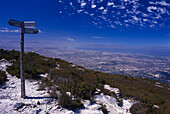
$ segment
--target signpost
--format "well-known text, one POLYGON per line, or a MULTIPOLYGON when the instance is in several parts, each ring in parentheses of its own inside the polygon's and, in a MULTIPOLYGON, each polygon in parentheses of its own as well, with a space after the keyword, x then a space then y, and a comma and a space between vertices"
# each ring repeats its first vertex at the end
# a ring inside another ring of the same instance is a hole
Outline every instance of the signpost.
POLYGON ((9 22, 9 25, 13 26, 20 27, 20 32, 21 40, 20 44, 21 46, 20 61, 20 70, 21 86, 21 97, 24 98, 26 97, 25 92, 25 82, 24 67, 24 34, 37 34, 39 32, 38 29, 32 28, 30 27, 34 27, 36 26, 35 21, 28 21, 28 22, 13 20, 14 19, 9 19, 8 24, 9 22))

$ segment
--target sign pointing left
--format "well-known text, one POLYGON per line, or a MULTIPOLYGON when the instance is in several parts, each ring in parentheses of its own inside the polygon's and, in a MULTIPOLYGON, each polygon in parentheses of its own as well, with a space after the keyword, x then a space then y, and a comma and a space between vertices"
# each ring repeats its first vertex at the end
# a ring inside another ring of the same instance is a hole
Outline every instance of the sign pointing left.
POLYGON ((21 27, 21 22, 16 20, 10 19, 9 19, 8 23, 10 24, 8 25, 19 27, 21 27))

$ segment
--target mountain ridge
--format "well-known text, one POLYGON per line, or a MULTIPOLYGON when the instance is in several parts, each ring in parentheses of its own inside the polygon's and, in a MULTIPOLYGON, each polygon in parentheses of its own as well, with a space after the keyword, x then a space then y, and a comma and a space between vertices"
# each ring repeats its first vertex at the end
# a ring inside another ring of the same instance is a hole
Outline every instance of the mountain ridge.
MULTIPOLYGON (((79 99, 87 99, 94 103, 93 98, 95 94, 96 88, 100 89, 100 90, 104 95, 108 95, 112 96, 117 99, 117 100, 121 105, 121 99, 124 98, 128 99, 130 98, 139 102, 135 104, 130 109, 132 113, 138 112, 139 113, 145 112, 152 113, 168 113, 169 102, 168 98, 169 90, 169 85, 164 84, 159 82, 147 79, 138 78, 125 76, 121 75, 114 75, 100 72, 96 71, 88 70, 80 66, 75 65, 62 60, 61 59, 46 57, 40 55, 32 52, 27 52, 29 53, 25 53, 25 68, 26 78, 30 78, 42 81, 38 89, 42 90, 48 88, 49 93, 52 97, 60 99, 56 93, 59 90, 63 96, 68 90, 77 99, 74 101, 70 101, 73 105, 68 107, 76 108, 74 106, 82 106, 78 100, 79 99), (108 91, 103 88, 106 83, 112 87, 119 88, 121 92, 120 97, 121 98, 117 98, 114 93, 108 91), (41 78, 39 74, 44 74, 47 73, 46 78, 41 78), (159 106, 159 108, 154 108, 155 105, 159 106)), ((14 50, 10 51, 5 50, 1 49, 0 52, 0 59, 6 59, 12 62, 13 64, 7 68, 7 71, 14 76, 19 77, 19 52, 14 50)))

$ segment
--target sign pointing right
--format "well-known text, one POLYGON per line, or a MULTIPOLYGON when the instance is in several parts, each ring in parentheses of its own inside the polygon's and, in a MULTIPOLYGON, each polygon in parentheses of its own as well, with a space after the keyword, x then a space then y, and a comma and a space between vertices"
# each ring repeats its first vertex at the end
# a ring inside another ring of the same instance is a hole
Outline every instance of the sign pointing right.
POLYGON ((39 32, 38 29, 32 28, 25 28, 24 30, 24 34, 37 34, 39 32))
POLYGON ((27 28, 32 28, 36 26, 36 25, 35 21, 24 21, 24 27, 27 28))

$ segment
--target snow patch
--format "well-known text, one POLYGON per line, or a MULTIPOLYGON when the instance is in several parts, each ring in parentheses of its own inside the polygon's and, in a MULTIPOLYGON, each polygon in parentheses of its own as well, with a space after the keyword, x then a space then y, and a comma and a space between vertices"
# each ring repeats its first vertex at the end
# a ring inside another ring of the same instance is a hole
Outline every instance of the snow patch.
POLYGON ((160 74, 153 75, 157 78, 160 78, 161 77, 160 74))
POLYGON ((71 67, 75 67, 77 65, 71 64, 71 67))
POLYGON ((161 108, 157 105, 152 106, 155 108, 161 108))
POLYGON ((55 69, 59 70, 60 69, 60 65, 56 62, 56 68, 55 69))
POLYGON ((65 93, 69 96, 71 96, 71 92, 67 92, 65 93))
POLYGON ((41 77, 46 78, 48 75, 48 73, 44 73, 46 74, 40 74, 41 77))
POLYGON ((98 109, 101 108, 101 105, 97 104, 90 104, 92 103, 88 100, 83 100, 85 101, 82 101, 84 105, 85 108, 80 110, 80 114, 102 114, 104 113, 100 110, 98 109))
POLYGON ((120 90, 117 88, 113 88, 109 86, 111 85, 104 85, 104 89, 106 89, 110 91, 115 93, 118 98, 120 94, 120 90))
POLYGON ((94 99, 96 102, 96 103, 105 105, 107 110, 108 110, 110 114, 130 114, 130 111, 129 110, 134 103, 133 101, 129 100, 122 99, 123 101, 123 105, 122 107, 118 106, 118 103, 116 99, 115 98, 108 95, 105 95, 101 93, 100 95, 96 95, 94 98, 94 99))
POLYGON ((11 66, 12 64, 5 59, 1 59, 3 60, 0 60, 0 70, 5 71, 6 71, 7 66, 11 66))
POLYGON ((159 82, 156 82, 155 86, 161 88, 163 88, 163 86, 161 86, 159 82))

